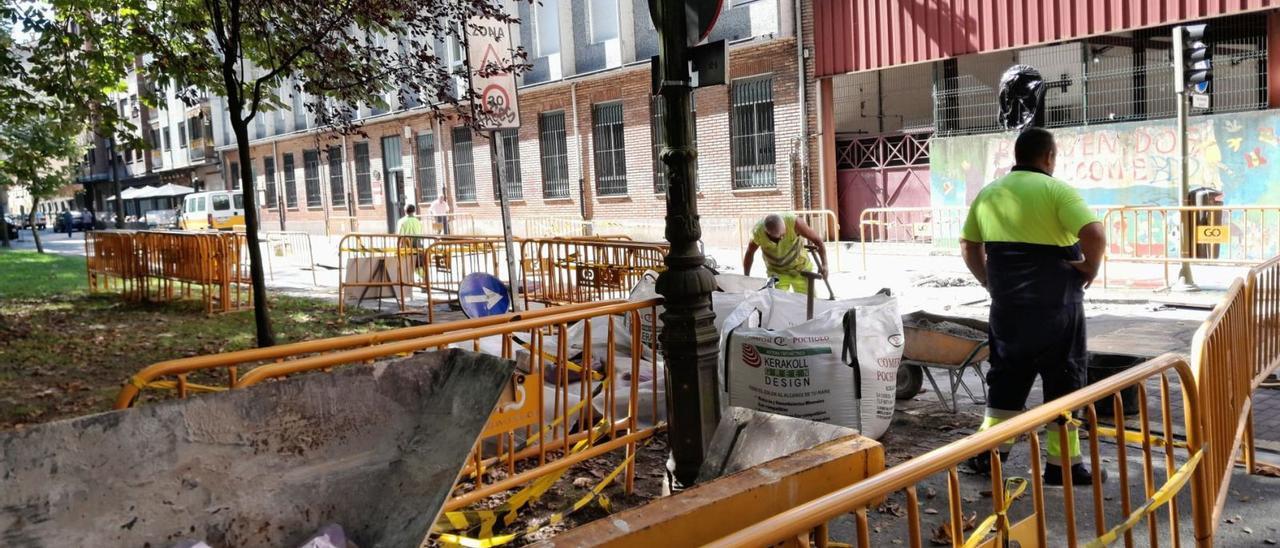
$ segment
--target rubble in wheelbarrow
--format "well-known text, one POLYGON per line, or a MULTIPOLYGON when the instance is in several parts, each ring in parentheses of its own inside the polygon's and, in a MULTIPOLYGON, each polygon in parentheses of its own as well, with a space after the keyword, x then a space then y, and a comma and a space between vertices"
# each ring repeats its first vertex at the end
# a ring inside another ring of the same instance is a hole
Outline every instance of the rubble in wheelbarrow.
POLYGON ((915 320, 904 320, 905 327, 909 327, 929 331, 938 332, 957 337, 972 340, 986 340, 988 336, 986 333, 971 327, 948 321, 935 321, 927 319, 917 319, 915 320))

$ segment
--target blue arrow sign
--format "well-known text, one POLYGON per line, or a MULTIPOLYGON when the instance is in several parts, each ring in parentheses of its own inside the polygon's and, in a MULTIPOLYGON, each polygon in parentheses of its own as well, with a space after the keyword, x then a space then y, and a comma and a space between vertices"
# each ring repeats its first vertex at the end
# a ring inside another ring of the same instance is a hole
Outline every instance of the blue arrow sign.
POLYGON ((462 310, 468 318, 476 318, 505 313, 510 309, 511 304, 510 293, 507 287, 495 276, 485 273, 473 273, 464 277, 459 287, 459 298, 462 310))

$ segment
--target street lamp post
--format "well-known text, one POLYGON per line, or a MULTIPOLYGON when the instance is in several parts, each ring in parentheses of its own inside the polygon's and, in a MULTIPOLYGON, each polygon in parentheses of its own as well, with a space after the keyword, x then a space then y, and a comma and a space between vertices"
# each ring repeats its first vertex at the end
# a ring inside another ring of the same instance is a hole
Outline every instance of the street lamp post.
POLYGON ((697 153, 693 146, 687 14, 683 0, 651 0, 660 44, 660 94, 665 108, 663 131, 665 145, 660 157, 667 167, 667 209, 665 235, 671 246, 665 261, 667 268, 657 279, 657 290, 665 299, 660 338, 667 368, 668 434, 675 465, 674 475, 679 485, 688 486, 694 483, 719 419, 720 407, 717 377, 718 337, 714 327, 711 294, 715 287, 714 275, 704 265, 705 259, 698 245, 701 236, 695 186, 697 153))

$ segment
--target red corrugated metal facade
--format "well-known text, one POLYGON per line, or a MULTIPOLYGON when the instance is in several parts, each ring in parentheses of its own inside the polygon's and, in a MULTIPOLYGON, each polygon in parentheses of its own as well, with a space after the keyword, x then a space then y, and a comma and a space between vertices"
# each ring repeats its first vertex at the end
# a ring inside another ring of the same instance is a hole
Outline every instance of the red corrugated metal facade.
POLYGON ((812 0, 814 9, 816 72, 819 77, 884 68, 975 53, 1035 45, 1272 8, 1280 6, 1279 0, 844 0, 812 0))

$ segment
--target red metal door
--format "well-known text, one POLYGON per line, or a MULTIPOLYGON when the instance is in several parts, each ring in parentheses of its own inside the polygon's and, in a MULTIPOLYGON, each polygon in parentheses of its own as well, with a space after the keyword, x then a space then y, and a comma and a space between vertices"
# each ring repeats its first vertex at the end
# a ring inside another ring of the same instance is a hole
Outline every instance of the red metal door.
POLYGON ((838 213, 840 220, 842 240, 858 240, 861 215, 866 208, 901 207, 928 207, 930 203, 930 190, 928 145, 932 134, 928 132, 883 135, 838 141, 837 146, 838 213))

